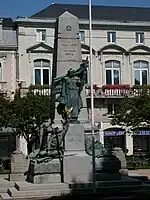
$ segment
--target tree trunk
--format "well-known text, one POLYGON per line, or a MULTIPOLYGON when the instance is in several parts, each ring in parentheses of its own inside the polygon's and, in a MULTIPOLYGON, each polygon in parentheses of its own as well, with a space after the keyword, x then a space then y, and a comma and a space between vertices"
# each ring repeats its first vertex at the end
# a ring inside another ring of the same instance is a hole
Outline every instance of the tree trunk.
POLYGON ((28 142, 27 145, 28 155, 32 152, 32 148, 33 142, 28 142))

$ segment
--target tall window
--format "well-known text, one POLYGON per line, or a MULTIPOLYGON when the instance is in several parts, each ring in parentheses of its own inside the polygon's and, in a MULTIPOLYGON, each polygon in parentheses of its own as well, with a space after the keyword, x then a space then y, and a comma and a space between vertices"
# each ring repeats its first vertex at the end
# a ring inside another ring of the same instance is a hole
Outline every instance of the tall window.
POLYGON ((107 61, 105 62, 106 78, 106 84, 119 84, 120 82, 120 62, 118 61, 107 61))
POLYGON ((107 42, 111 43, 115 43, 116 41, 116 32, 107 32, 107 42))
POLYGON ((37 42, 45 42, 46 40, 46 30, 44 29, 37 29, 37 35, 36 39, 37 37, 37 42))
POLYGON ((134 64, 134 84, 137 85, 146 85, 148 82, 148 71, 149 63, 146 61, 135 61, 134 64))
POLYGON ((50 61, 48 60, 44 60, 44 59, 42 60, 35 60, 34 63, 34 84, 37 85, 50 85, 50 61))
POLYGON ((107 107, 108 112, 106 113, 113 115, 111 114, 115 114, 118 108, 118 104, 108 104, 107 107))
POLYGON ((136 32, 136 44, 144 44, 144 32, 136 32))

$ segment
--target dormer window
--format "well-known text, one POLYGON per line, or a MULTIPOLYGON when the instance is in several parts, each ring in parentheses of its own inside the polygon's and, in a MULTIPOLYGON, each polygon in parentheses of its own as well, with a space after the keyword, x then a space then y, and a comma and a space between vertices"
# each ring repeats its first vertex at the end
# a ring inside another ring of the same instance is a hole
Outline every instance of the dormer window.
POLYGON ((46 30, 44 29, 37 29, 37 34, 36 38, 37 42, 46 42, 46 30))
POLYGON ((144 44, 144 32, 136 32, 136 44, 144 44))
POLYGON ((107 32, 107 42, 111 43, 115 43, 116 41, 116 32, 112 32, 111 31, 107 32))

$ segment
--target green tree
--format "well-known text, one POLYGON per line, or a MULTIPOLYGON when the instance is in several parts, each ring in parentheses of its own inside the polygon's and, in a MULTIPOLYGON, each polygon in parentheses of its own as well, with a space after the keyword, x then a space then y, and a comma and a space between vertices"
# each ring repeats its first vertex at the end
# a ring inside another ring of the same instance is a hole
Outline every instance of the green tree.
POLYGON ((0 129, 9 127, 12 114, 11 104, 10 103, 10 99, 4 96, 5 95, 0 95, 0 129))
POLYGON ((27 143, 28 154, 31 153, 33 144, 35 141, 39 139, 40 133, 41 128, 44 122, 46 122, 49 118, 50 103, 49 96, 43 95, 34 94, 30 91, 27 95, 21 98, 18 97, 14 99, 11 103, 11 107, 13 111, 13 115, 12 115, 10 123, 12 128, 13 128, 17 135, 22 136, 26 139, 27 143))
POLYGON ((143 126, 148 127, 150 124, 150 95, 146 93, 142 93, 141 95, 133 97, 134 98, 126 98, 121 101, 115 114, 112 119, 111 123, 114 125, 123 125, 128 127, 137 128, 143 126))

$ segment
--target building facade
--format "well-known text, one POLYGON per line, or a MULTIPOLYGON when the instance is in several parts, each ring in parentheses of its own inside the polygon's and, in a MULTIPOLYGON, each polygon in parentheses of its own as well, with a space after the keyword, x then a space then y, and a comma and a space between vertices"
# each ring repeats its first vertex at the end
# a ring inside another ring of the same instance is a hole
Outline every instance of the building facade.
POLYGON ((0 20, 0 89, 1 93, 12 92, 14 92, 17 86, 17 44, 17 36, 16 27, 15 23, 13 23, 12 19, 6 18, 0 20))
MULTIPOLYGON (((17 36, 16 25, 11 18, 3 18, 1 19, 0 20, 0 94, 9 94, 9 96, 15 95, 14 94, 14 93, 17 87, 17 75, 18 77, 17 70, 18 57, 17 48, 17 36)), ((14 151, 16 147, 15 140, 15 134, 13 134, 11 129, 2 129, 0 132, 0 158, 7 159, 10 154, 10 153, 14 151)))
MULTIPOLYGON (((93 54, 92 65, 94 73, 94 99, 95 121, 96 122, 100 123, 100 127, 99 140, 107 146, 112 143, 117 146, 129 150, 128 154, 131 155, 139 151, 146 152, 150 152, 150 130, 141 130, 136 136, 130 135, 126 133, 126 127, 112 126, 111 123, 111 118, 119 101, 126 95, 135 95, 135 91, 130 92, 130 87, 134 85, 141 85, 150 84, 150 23, 149 8, 110 7, 102 6, 92 6, 92 42, 93 54)), ((25 88, 31 85, 50 85, 53 59, 54 29, 55 22, 57 17, 67 10, 79 18, 80 36, 83 60, 84 59, 89 56, 89 31, 88 6, 76 5, 52 4, 47 8, 30 17, 20 18, 16 19, 16 23, 18 27, 18 42, 19 68, 19 80, 25 88)), ((90 92, 87 85, 86 94, 88 106, 90 101, 90 92)), ((90 105, 89 107, 89 114, 90 112, 90 105)))

